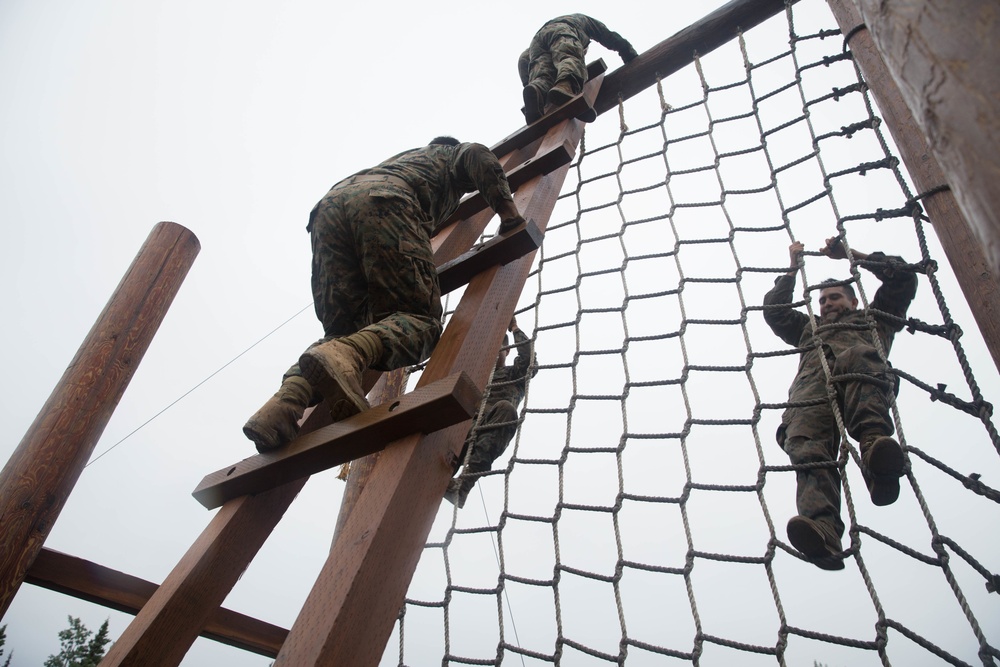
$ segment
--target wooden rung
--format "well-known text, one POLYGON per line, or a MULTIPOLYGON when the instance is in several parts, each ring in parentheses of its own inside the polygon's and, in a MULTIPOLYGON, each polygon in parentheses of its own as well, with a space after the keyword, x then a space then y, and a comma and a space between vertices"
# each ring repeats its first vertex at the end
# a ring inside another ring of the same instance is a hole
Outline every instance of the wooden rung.
POLYGON ((300 436, 286 446, 273 453, 252 456, 206 476, 192 494, 205 508, 213 509, 234 498, 272 489, 289 482, 384 449, 392 441, 416 433, 429 433, 471 419, 482 397, 480 391, 466 373, 459 372, 411 392, 394 401, 381 404, 352 417, 300 436))
MULTIPOLYGON (((158 588, 157 584, 106 567, 93 562, 43 547, 26 574, 25 582, 126 613, 136 615, 158 588)), ((220 607, 211 616, 201 632, 201 636, 235 647, 272 658, 276 657, 288 633, 287 629, 220 607)))
POLYGON ((502 265, 519 258, 539 248, 542 242, 543 235, 534 221, 528 220, 525 225, 504 236, 497 236, 483 244, 438 267, 438 276, 442 294, 446 294, 466 284, 476 275, 488 268, 497 265, 502 265))
MULTIPOLYGON (((544 153, 526 161, 506 174, 511 191, 514 192, 520 187, 535 177, 550 173, 571 162, 575 154, 575 147, 568 142, 564 142, 544 153)), ((477 191, 468 197, 462 200, 455 212, 443 223, 436 228, 435 232, 457 222, 468 218, 489 207, 482 194, 477 191)), ((574 105, 572 101, 558 113, 574 105)))

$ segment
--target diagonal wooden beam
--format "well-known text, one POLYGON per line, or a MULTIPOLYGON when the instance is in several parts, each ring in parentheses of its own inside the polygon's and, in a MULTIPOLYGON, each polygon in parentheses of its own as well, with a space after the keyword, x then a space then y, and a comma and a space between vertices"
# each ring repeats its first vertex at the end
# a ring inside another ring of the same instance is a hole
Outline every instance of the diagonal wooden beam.
MULTIPOLYGON (((49 549, 43 548, 29 570, 25 579, 27 583, 71 596, 126 613, 137 614, 158 588, 158 584, 80 558, 49 549)), ((287 629, 223 608, 218 608, 207 621, 201 636, 235 647, 272 658, 276 656, 288 633, 287 629)))
POLYGON ((192 495, 209 510, 218 507, 227 501, 248 494, 262 492, 381 450, 392 441, 413 433, 427 433, 472 419, 482 394, 465 373, 457 372, 447 377, 403 396, 396 400, 376 406, 350 418, 300 436, 274 453, 255 455, 205 476, 192 495))
MULTIPOLYGON (((664 79, 693 62, 695 54, 703 56, 735 38, 739 32, 743 32, 784 11, 786 0, 733 0, 641 54, 633 60, 607 75, 598 95, 594 107, 599 114, 617 106, 620 99, 625 100, 654 85, 658 79, 664 79)), ((798 0, 789 0, 793 4, 798 0)))

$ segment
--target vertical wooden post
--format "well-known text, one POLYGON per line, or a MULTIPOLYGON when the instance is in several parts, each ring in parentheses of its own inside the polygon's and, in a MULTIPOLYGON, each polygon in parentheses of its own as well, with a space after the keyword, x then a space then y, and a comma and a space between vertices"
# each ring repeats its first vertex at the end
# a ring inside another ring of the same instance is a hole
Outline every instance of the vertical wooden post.
MULTIPOLYGON (((850 45, 855 61, 861 70, 880 109, 905 165, 919 192, 927 192, 949 183, 914 116, 878 50, 870 32, 862 27, 861 16, 853 0, 828 0, 828 4, 845 35, 851 34, 850 45)), ((1000 275, 987 257, 985 245, 981 243, 960 210, 953 191, 945 190, 926 197, 920 202, 931 221, 996 365, 1000 370, 1000 275)))
POLYGON ((938 159, 960 207, 983 248, 993 277, 1000 275, 1000 107, 1000 41, 1000 14, 996 3, 979 0, 955 0, 944 3, 929 3, 922 0, 853 0, 855 5, 904 101, 927 140, 930 152, 938 159))
POLYGON ((200 243, 188 229, 174 223, 162 222, 156 225, 50 396, 0 474, 0 617, 5 613, 45 541, 180 286, 199 251, 200 243))

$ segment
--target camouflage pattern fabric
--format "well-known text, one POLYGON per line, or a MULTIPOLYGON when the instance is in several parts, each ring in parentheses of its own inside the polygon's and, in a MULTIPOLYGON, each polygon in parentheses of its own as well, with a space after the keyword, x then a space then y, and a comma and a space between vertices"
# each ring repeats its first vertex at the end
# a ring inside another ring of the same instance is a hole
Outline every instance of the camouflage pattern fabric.
MULTIPOLYGON (((513 334, 518 353, 512 365, 495 369, 484 409, 483 417, 469 445, 471 449, 464 471, 465 475, 490 471, 495 460, 503 454, 517 430, 517 407, 525 395, 527 379, 537 373, 537 367, 532 364, 532 342, 520 329, 514 329, 513 334)), ((470 489, 475 483, 477 478, 463 479, 463 485, 470 489)))
MULTIPOLYGON (((312 346, 365 329, 377 333, 383 345, 383 356, 371 366, 379 370, 389 370, 417 363, 429 357, 442 332, 440 290, 429 237, 457 208, 463 194, 479 190, 494 209, 513 198, 502 167, 491 151, 481 144, 463 143, 454 146, 434 144, 400 153, 370 169, 359 172, 354 176, 390 176, 405 182, 351 182, 350 178, 336 184, 314 208, 307 227, 312 239, 312 289, 316 314, 324 328, 324 337, 312 346)), ((285 377, 301 374, 296 364, 286 372, 285 377)))
POLYGON ((591 40, 619 53, 626 62, 636 56, 635 51, 628 41, 617 33, 610 30, 601 22, 583 14, 571 14, 553 19, 545 23, 534 36, 528 49, 521 54, 518 64, 519 75, 523 85, 537 87, 542 100, 556 82, 567 81, 574 94, 578 94, 586 81, 587 75, 584 57, 591 40))
MULTIPOLYGON (((832 409, 825 375, 819 355, 824 354, 834 377, 848 376, 834 382, 833 391, 849 435, 857 441, 870 432, 890 436, 894 431, 889 408, 889 392, 897 390, 894 379, 874 348, 864 309, 843 312, 834 322, 823 322, 816 316, 816 341, 808 315, 788 308, 764 309, 764 318, 775 334, 788 344, 802 349, 798 371, 789 391, 789 402, 793 404, 784 411, 776 439, 794 464, 834 462, 838 458, 840 437, 832 409)), ((880 316, 878 311, 903 318, 916 292, 917 282, 915 274, 900 267, 902 258, 872 252, 867 260, 878 264, 871 270, 883 281, 870 305, 876 332, 886 353, 890 350, 895 334, 903 328, 901 324, 880 316)), ((797 509, 800 515, 817 521, 840 537, 845 531, 840 515, 840 470, 833 466, 797 470, 797 509)), ((791 304, 796 277, 785 275, 776 278, 775 286, 764 298, 764 306, 791 304)))

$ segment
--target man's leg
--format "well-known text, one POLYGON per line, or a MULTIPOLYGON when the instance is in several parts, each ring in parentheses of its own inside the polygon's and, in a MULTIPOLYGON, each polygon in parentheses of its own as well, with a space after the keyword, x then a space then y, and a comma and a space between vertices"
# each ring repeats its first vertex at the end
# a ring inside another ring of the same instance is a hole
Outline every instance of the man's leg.
POLYGON ((829 429, 828 419, 813 421, 808 418, 809 413, 823 413, 822 406, 806 409, 794 419, 791 428, 792 435, 786 435, 779 442, 793 465, 825 464, 796 470, 796 504, 798 515, 788 522, 787 532, 790 543, 819 567, 832 570, 843 569, 843 561, 834 556, 842 551, 841 539, 845 528, 840 515, 841 496, 840 491, 841 478, 840 471, 836 466, 838 438, 835 430, 829 429))
POLYGON ((483 473, 490 471, 495 460, 503 454, 517 430, 517 412, 515 406, 506 400, 500 400, 490 406, 484 416, 484 420, 480 423, 478 433, 470 445, 469 457, 460 477, 452 480, 444 497, 461 508, 464 505, 468 494, 483 473))
POLYGON ((587 77, 586 66, 584 61, 585 53, 581 43, 577 38, 566 35, 559 35, 551 44, 552 61, 556 70, 556 81, 548 93, 547 101, 552 104, 560 106, 568 102, 581 92, 587 77))
POLYGON ((534 40, 529 50, 528 77, 523 89, 524 112, 526 123, 530 124, 541 117, 544 113, 546 96, 555 81, 556 72, 551 56, 546 47, 534 40))
MULTIPOLYGON (((308 350, 300 359, 303 373, 330 404, 332 415, 336 421, 350 416, 368 407, 361 388, 361 376, 366 367, 389 370, 417 363, 430 355, 442 331, 440 293, 428 238, 421 224, 423 214, 420 209, 402 197, 368 196, 369 188, 353 188, 344 198, 344 220, 350 224, 353 236, 354 265, 360 266, 364 288, 356 317, 368 324, 357 331, 308 350)), ((320 281, 331 289, 333 281, 320 281)), ((337 295, 331 293, 328 301, 336 301, 337 295)))
POLYGON ((891 436, 894 432, 889 403, 889 394, 894 382, 873 346, 857 345, 839 353, 832 369, 835 376, 854 376, 837 384, 847 431, 859 444, 862 462, 862 470, 873 504, 881 506, 891 504, 899 497, 899 478, 903 475, 904 459, 900 446, 891 436))

